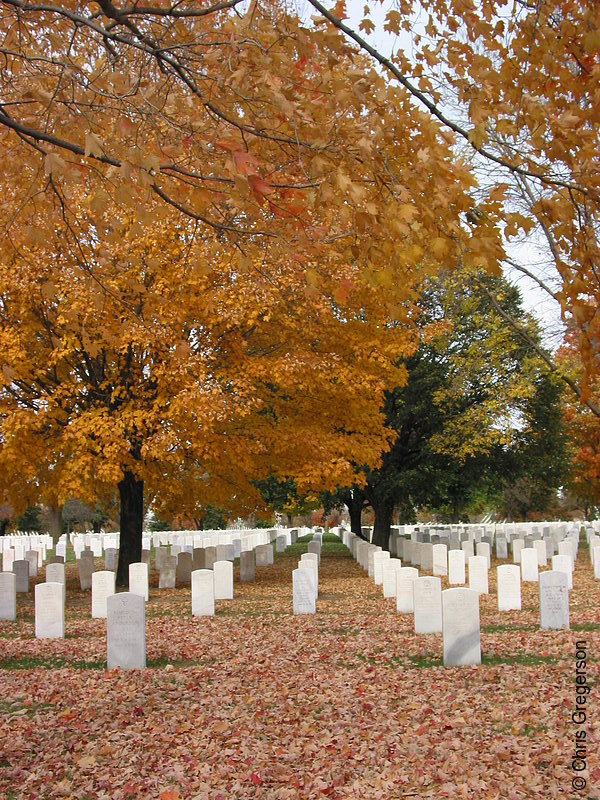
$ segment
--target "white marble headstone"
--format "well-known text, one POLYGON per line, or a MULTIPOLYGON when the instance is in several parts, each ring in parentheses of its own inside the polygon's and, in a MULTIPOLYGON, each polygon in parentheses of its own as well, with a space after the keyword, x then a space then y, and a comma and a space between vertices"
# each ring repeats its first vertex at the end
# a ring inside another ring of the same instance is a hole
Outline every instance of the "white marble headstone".
POLYGON ((523 582, 538 582, 538 554, 537 549, 532 547, 533 548, 523 548, 521 551, 521 577, 523 582))
POLYGON ((442 592, 443 652, 443 660, 444 666, 454 666, 477 665, 481 664, 479 597, 478 593, 470 589, 461 587, 448 589, 442 592))
POLYGON ((396 580, 396 607, 398 613, 413 613, 414 609, 413 588, 413 581, 420 576, 417 567, 407 567, 403 566, 397 571, 396 580))
POLYGON ((65 569, 65 565, 60 563, 51 563, 46 565, 46 582, 52 582, 66 584, 65 569))
POLYGON ((433 545, 433 576, 448 576, 448 549, 446 544, 440 543, 433 545))
POLYGON ((0 620, 16 621, 16 576, 11 572, 0 572, 0 620))
POLYGON ((397 571, 402 568, 402 564, 400 558, 391 558, 383 564, 383 575, 382 588, 384 598, 396 598, 396 583, 397 571))
POLYGON ((474 590, 481 594, 487 594, 489 590, 488 587, 488 571, 487 558, 484 556, 471 556, 468 561, 469 583, 469 588, 474 590))
POLYGON ((441 581, 439 577, 424 576, 415 579, 413 583, 414 618, 414 632, 423 634, 442 632, 441 581))
POLYGON ((383 581, 383 566, 390 558, 390 553, 387 551, 378 551, 373 554, 373 577, 376 585, 382 585, 383 581))
POLYGON ((64 599, 64 585, 60 583, 45 583, 35 585, 35 638, 64 638, 65 630, 64 599))
POLYGON ((91 614, 93 618, 106 618, 107 612, 107 598, 115 593, 115 582, 116 576, 114 571, 104 570, 92 573, 91 614))
POLYGON ((466 583, 465 552, 461 549, 455 549, 448 552, 448 581, 450 585, 461 585, 466 583))
POLYGON ((141 562, 134 562, 129 565, 129 592, 144 597, 145 601, 148 601, 149 597, 149 581, 148 564, 141 562))
POLYGON ((213 570, 207 569, 201 569, 192 571, 191 579, 192 616, 214 616, 215 612, 215 604, 214 577, 213 570))
POLYGON ((117 667, 127 670, 144 668, 146 664, 145 617, 145 601, 143 597, 128 592, 115 594, 108 597, 107 602, 107 668, 111 670, 117 667))
POLYGON ((552 571, 545 571, 540 574, 539 583, 540 628, 553 630, 564 629, 569 629, 569 610, 568 577, 564 572, 552 571))
POLYGON ((293 591, 293 612, 295 615, 302 614, 312 614, 316 613, 316 601, 313 572, 309 569, 298 568, 292 571, 293 591))
POLYGON ((233 577, 233 563, 225 559, 225 561, 215 561, 213 568, 214 581, 215 593, 214 591, 215 600, 222 600, 233 599, 234 594, 233 577))
POLYGON ((565 554, 553 555, 551 561, 552 567, 552 571, 557 571, 564 572, 567 576, 568 588, 573 589, 573 561, 571 555, 565 554))
POLYGON ((521 574, 519 565, 513 564, 505 564, 497 567, 497 598, 499 611, 521 610, 521 574))

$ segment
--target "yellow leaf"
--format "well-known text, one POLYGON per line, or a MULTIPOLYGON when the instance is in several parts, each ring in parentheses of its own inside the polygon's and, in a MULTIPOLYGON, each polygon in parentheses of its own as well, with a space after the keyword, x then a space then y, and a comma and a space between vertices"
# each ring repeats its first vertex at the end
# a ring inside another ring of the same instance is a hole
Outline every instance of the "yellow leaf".
POLYGON ((59 154, 53 152, 49 152, 45 157, 44 162, 44 169, 47 174, 54 175, 59 175, 64 173, 68 166, 59 154))
POLYGON ((103 155, 103 151, 102 142, 96 134, 90 132, 85 134, 85 157, 88 158, 91 156, 100 157, 103 155))

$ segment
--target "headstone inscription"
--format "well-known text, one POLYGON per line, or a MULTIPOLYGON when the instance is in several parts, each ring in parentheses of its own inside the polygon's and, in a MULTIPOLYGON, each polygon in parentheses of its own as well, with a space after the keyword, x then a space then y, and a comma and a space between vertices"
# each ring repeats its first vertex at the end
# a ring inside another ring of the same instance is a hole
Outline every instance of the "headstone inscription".
POLYGON ((471 556, 468 561, 469 583, 469 588, 474 590, 481 594, 487 594, 489 590, 488 587, 488 568, 486 556, 471 556))
POLYGON ((107 668, 111 670, 117 667, 125 670, 145 668, 146 664, 145 617, 145 601, 143 597, 128 592, 114 594, 107 598, 107 668))
POLYGON ((523 548, 521 551, 521 578, 523 582, 538 582, 538 553, 535 547, 530 548, 523 548))
POLYGON ((233 577, 233 565, 231 561, 226 560, 222 561, 215 561, 213 568, 215 592, 214 593, 215 600, 224 600, 233 599, 234 594, 233 577))
POLYGON ((173 589, 176 585, 176 581, 177 555, 170 555, 168 556, 163 556, 161 560, 161 567, 159 573, 159 588, 168 588, 173 589))
POLYGON ((413 583, 414 617, 414 632, 423 634, 442 632, 441 581, 439 577, 424 576, 415 579, 413 583))
POLYGON ((298 568, 292 571, 293 593, 293 611, 294 615, 303 614, 312 614, 316 613, 316 607, 315 592, 313 572, 308 569, 298 568))
POLYGON ((539 585, 540 628, 554 630, 569 629, 569 610, 568 577, 564 572, 552 571, 546 571, 540 574, 539 585))
POLYGON ((17 593, 27 593, 29 590, 29 562, 24 559, 13 560, 12 570, 16 578, 16 589, 17 593))
POLYGON ((479 597, 477 592, 467 588, 449 588, 442 592, 443 654, 443 666, 456 666, 477 665, 481 664, 480 630, 479 597))
POLYGON ((214 575, 212 570, 206 569, 201 569, 192 571, 191 580, 192 612, 192 616, 214 616, 215 609, 214 575))
POLYGON ((94 572, 94 559, 92 558, 83 556, 77 560, 77 564, 81 590, 87 590, 92 588, 92 576, 94 572))
POLYGON ((243 582, 253 582, 255 579, 255 556, 254 551, 242 551, 240 554, 240 580, 243 582))
POLYGON ((497 602, 499 611, 521 610, 521 575, 519 565, 513 564, 506 564, 497 567, 497 602))
POLYGON ((396 607, 398 613, 413 613, 414 609, 414 602, 413 583, 415 579, 419 577, 419 570, 415 567, 402 567, 397 571, 396 582, 396 607))
POLYGON ((448 576, 448 549, 446 544, 441 543, 433 545, 433 576, 448 576))
POLYGON ((149 578, 148 565, 144 562, 135 562, 129 565, 129 592, 143 597, 146 602, 149 598, 149 578))
POLYGON ((64 585, 60 583, 40 583, 35 586, 35 638, 64 638, 65 629, 64 606, 64 585))
POLYGON ((115 572, 108 570, 95 572, 92 575, 91 617, 96 618, 106 618, 107 612, 107 598, 115 593, 115 572))
POLYGON ((461 549, 449 550, 448 557, 448 581, 450 585, 461 585, 466 583, 465 552, 461 549))
POLYGON ((12 572, 3 572, 0 572, 0 620, 16 621, 16 575, 12 572))

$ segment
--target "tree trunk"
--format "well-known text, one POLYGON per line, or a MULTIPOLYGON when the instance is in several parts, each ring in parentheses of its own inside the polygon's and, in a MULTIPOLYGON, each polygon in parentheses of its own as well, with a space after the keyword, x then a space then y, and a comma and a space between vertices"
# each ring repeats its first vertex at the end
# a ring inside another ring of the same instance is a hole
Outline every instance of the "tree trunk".
POLYGON ((385 551, 389 551, 389 544, 390 530, 393 518, 394 504, 393 500, 386 499, 385 501, 375 503, 371 502, 375 515, 372 543, 380 547, 385 551))
POLYGON ((364 505, 364 495, 360 490, 354 489, 350 495, 345 500, 350 515, 351 531, 362 538, 361 522, 363 505, 364 505))
POLYGON ((63 522, 62 517, 62 507, 56 506, 48 506, 47 511, 47 516, 49 532, 52 536, 54 544, 55 546, 62 534, 62 526, 63 522))
POLYGON ((288 528, 292 528, 293 524, 293 518, 291 514, 289 513, 287 513, 287 526, 288 528))
POLYGON ((452 524, 459 524, 459 505, 457 497, 453 497, 452 501, 453 505, 452 518, 452 524))
POLYGON ((1 520, 0 521, 0 536, 5 536, 6 534, 9 522, 9 519, 3 519, 1 520))
POLYGON ((129 577, 129 564, 141 562, 142 550, 143 503, 143 480, 137 480, 131 472, 125 471, 123 478, 118 485, 120 500, 120 544, 116 583, 119 587, 128 587, 129 577))

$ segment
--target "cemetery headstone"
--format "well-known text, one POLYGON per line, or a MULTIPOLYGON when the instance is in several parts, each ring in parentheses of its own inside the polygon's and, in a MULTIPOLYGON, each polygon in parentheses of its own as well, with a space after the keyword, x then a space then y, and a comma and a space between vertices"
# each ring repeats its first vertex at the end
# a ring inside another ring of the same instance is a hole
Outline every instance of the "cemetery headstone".
POLYGON ((16 593, 27 593, 29 590, 29 562, 24 559, 14 560, 12 566, 12 570, 16 578, 16 593))
POLYGON ((521 573, 519 565, 513 564, 502 565, 497 567, 497 602, 499 611, 521 610, 521 573))
POLYGON ((16 575, 12 572, 3 572, 0 572, 0 620, 16 621, 16 575))
POLYGON ((446 544, 441 543, 433 545, 432 559, 433 575, 436 576, 447 576, 448 572, 448 550, 446 544))
POLYGON ((87 590, 92 588, 92 576, 94 572, 94 563, 93 558, 83 556, 77 560, 77 564, 81 590, 87 590))
POLYGON ((171 555, 167 556, 163 556, 161 560, 161 568, 159 572, 159 589, 163 588, 167 588, 171 589, 175 588, 176 584, 177 555, 171 555))
POLYGON ((55 562, 53 563, 48 563, 46 566, 45 581, 49 582, 66 584, 65 565, 62 563, 55 562))
POLYGON ((491 564, 491 560, 490 547, 489 543, 485 541, 477 542, 476 549, 476 555, 485 557, 487 562, 487 567, 489 571, 491 564))
POLYGON ((94 618, 106 618, 107 612, 107 598, 115 593, 115 572, 105 570, 92 573, 91 615, 94 618))
POLYGON ((520 564, 520 554, 525 545, 524 539, 520 538, 512 539, 511 546, 512 544, 513 563, 520 564))
POLYGON ((200 547, 194 547, 193 550, 192 568, 194 572, 195 571, 205 569, 205 559, 204 548, 200 547))
POLYGON ((176 584, 180 586, 189 586, 191 581, 191 575, 193 563, 193 555, 188 552, 180 552, 177 557, 176 576, 176 584))
POLYGON ((469 584, 469 588, 481 594, 487 594, 489 590, 488 587, 488 571, 487 558, 484 556, 471 556, 468 561, 469 584))
POLYGON ((214 616, 215 612, 215 578, 212 570, 208 569, 201 569, 192 571, 191 580, 192 612, 192 616, 214 616))
POLYGON ((383 581, 383 567, 384 563, 390 560, 390 553, 387 551, 378 551, 373 553, 373 578, 376 585, 382 585, 383 581))
POLYGON ((145 668, 146 664, 145 619, 145 602, 143 597, 128 592, 110 595, 107 601, 107 668, 111 670, 117 667, 125 670, 145 668))
POLYGON ((316 600, 313 571, 307 569, 298 568, 292 571, 293 597, 293 611, 294 615, 303 614, 312 614, 316 613, 316 600))
POLYGON ((104 550, 105 566, 105 570, 110 571, 115 571, 117 568, 117 552, 116 548, 109 547, 104 550))
POLYGON ((413 613, 414 609, 414 603, 413 582, 419 575, 418 569, 414 567, 402 567, 397 571, 396 582, 396 607, 398 613, 413 613))
POLYGON ((413 583, 414 618, 414 632, 423 634, 442 632, 441 581, 439 577, 422 576, 415 579, 413 583))
POLYGON ((479 665, 481 661, 480 632, 479 594, 469 588, 449 588, 442 592, 443 656, 444 666, 456 666, 479 665))
POLYGON ((64 603, 64 585, 59 583, 40 583, 35 586, 35 638, 64 638, 65 628, 64 603))
POLYGON ((213 568, 215 591, 214 596, 216 600, 222 600, 233 599, 234 594, 233 579, 233 564, 229 561, 215 561, 213 568))
POLYGON ((496 537, 496 557, 499 559, 506 559, 508 556, 508 552, 507 541, 505 537, 496 537))
POLYGON ((552 571, 559 571, 564 572, 567 576, 568 588, 573 589, 573 561, 571 556, 567 554, 558 554, 553 556, 551 560, 552 566, 552 571))
POLYGON ((37 577, 38 574, 39 558, 38 552, 34 550, 27 550, 24 555, 25 559, 29 564, 29 577, 37 577))
POLYGON ((244 551, 240 553, 240 580, 244 582, 253 582, 255 579, 255 555, 253 551, 244 551))
POLYGON ((143 597, 146 602, 149 598, 149 577, 148 564, 141 562, 135 562, 129 565, 129 592, 143 597))
POLYGON ((540 574, 539 583, 540 628, 554 630, 569 629, 569 612, 568 577, 565 572, 551 571, 545 571, 540 574))
POLYGON ((538 539, 533 542, 534 549, 536 550, 538 562, 538 566, 547 566, 547 549, 545 540, 538 539))
POLYGON ((528 547, 521 549, 521 578, 523 582, 538 582, 538 553, 535 547, 527 548, 528 547))
POLYGON ((397 571, 402 568, 401 560, 397 558, 391 558, 383 564, 383 575, 382 586, 384 598, 396 598, 396 585, 397 571))
POLYGON ((466 583, 465 552, 461 549, 449 550, 448 557, 448 581, 450 585, 461 585, 466 583))

